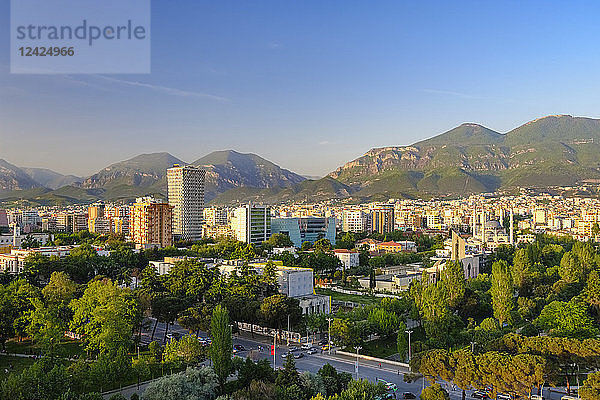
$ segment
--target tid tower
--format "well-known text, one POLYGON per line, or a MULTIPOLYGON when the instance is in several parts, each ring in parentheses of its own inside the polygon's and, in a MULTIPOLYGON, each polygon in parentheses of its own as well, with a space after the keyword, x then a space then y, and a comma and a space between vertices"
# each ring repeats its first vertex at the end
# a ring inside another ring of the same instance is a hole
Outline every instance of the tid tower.
POLYGON ((185 240, 200 240, 202 236, 202 226, 204 202, 204 187, 206 170, 190 165, 186 166, 175 165, 167 170, 168 192, 168 199, 169 205, 173 207, 173 232, 174 238, 185 240))

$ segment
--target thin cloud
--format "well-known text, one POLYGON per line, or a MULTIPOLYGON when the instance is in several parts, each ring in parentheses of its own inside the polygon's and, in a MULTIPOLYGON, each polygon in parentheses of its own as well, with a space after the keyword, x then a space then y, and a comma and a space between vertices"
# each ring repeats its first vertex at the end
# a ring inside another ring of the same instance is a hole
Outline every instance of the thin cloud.
POLYGON ((273 41, 268 44, 268 47, 271 49, 279 49, 284 47, 285 46, 281 43, 277 41, 273 41))
POLYGON ((219 101, 229 101, 229 99, 224 97, 218 96, 208 93, 189 91, 157 85, 136 81, 132 81, 113 78, 102 75, 92 75, 96 78, 115 83, 130 86, 144 88, 161 93, 173 96, 208 99, 219 101))
POLYGON ((326 141, 321 141, 317 143, 322 146, 329 145, 335 144, 329 141, 325 140, 326 141))
POLYGON ((483 97, 465 93, 452 91, 433 89, 429 89, 425 88, 427 89, 423 89, 424 92, 434 94, 438 94, 451 96, 466 99, 482 99, 483 97))

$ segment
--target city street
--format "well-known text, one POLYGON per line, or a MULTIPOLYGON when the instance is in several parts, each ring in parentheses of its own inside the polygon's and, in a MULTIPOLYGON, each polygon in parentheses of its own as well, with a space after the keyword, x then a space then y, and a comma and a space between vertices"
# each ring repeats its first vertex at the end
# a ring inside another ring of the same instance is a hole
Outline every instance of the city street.
MULTIPOLYGON (((419 397, 424 385, 428 386, 429 382, 420 378, 416 382, 408 383, 404 382, 403 375, 409 371, 383 364, 381 368, 374 362, 359 360, 359 366, 358 377, 374 382, 380 379, 396 384, 398 388, 397 397, 402 399, 402 393, 410 392, 419 397)), ((329 363, 339 371, 351 373, 356 379, 355 366, 356 360, 345 357, 330 355, 326 352, 309 355, 304 352, 304 357, 295 360, 298 371, 308 371, 316 374, 324 364, 329 363)), ((270 346, 273 342, 256 334, 254 339, 247 337, 248 333, 242 335, 234 335, 233 344, 244 346, 248 351, 237 352, 236 356, 245 357, 249 356, 249 349, 253 352, 252 359, 268 359, 273 366, 273 357, 270 353, 270 346), (262 345, 262 351, 257 350, 262 345)), ((276 350, 275 363, 275 368, 281 367, 285 361, 281 356, 289 349, 285 346, 278 346, 276 350)), ((165 333, 165 324, 159 323, 156 328, 155 339, 161 344, 165 333)), ((449 383, 446 388, 453 400, 462 400, 462 391, 458 388, 454 391, 449 383)), ((563 394, 549 391, 544 389, 544 398, 548 400, 560 400, 563 394)), ((176 333, 182 335, 189 334, 176 323, 168 328, 170 334, 176 333)), ((154 323, 153 319, 149 329, 143 332, 143 342, 149 342, 154 323)), ((200 332, 199 337, 209 337, 205 332, 200 332)), ((471 398, 472 391, 467 391, 467 398, 471 398)))

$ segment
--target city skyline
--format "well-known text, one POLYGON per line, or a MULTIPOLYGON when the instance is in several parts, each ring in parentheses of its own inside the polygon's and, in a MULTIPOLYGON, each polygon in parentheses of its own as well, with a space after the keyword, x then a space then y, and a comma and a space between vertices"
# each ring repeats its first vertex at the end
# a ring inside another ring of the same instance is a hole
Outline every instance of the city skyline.
MULTIPOLYGON (((534 118, 555 113, 597 117, 598 87, 594 72, 599 57, 591 50, 598 28, 593 18, 597 4, 559 5, 548 7, 539 2, 506 6, 465 2, 458 5, 429 2, 412 6, 385 2, 374 8, 359 4, 330 4, 304 3, 289 6, 271 2, 256 4, 198 4, 182 1, 175 5, 157 1, 152 3, 152 73, 147 75, 10 75, 8 50, 0 52, 0 136, 4 142, 1 157, 19 166, 46 167, 62 173, 87 176, 112 163, 143 153, 166 151, 188 161, 222 148, 258 154, 285 168, 302 174, 323 176, 374 147, 411 144, 471 121, 503 133, 534 118), (90 156, 86 151, 100 140, 104 148, 90 156), (142 135, 148 139, 141 143, 136 138, 142 135)), ((0 1, 2 26, 9 26, 9 1, 0 1)), ((0 48, 7 50, 9 41, 3 40, 0 48)))

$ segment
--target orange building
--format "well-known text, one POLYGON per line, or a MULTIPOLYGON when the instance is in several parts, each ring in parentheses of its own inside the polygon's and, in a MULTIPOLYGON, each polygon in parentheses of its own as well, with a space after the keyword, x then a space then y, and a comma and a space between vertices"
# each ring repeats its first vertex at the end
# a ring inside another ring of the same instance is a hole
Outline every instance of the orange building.
POLYGON ((146 248, 151 247, 167 247, 173 244, 172 228, 173 212, 173 207, 163 201, 148 197, 136 199, 136 203, 131 207, 130 226, 130 232, 134 241, 138 247, 146 248))

